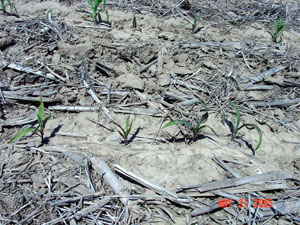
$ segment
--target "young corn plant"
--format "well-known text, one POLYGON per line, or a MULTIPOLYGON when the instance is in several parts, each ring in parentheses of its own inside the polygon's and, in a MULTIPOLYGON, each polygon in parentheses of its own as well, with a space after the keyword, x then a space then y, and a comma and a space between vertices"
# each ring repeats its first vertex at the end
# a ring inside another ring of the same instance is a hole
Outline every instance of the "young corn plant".
POLYGON ((194 142, 196 141, 201 132, 204 128, 208 128, 216 135, 217 135, 215 131, 209 126, 204 124, 207 120, 209 115, 207 111, 207 108, 205 104, 199 98, 199 101, 206 111, 204 115, 201 116, 201 118, 196 120, 197 121, 192 122, 184 120, 174 120, 169 122, 162 127, 164 128, 178 124, 182 124, 184 125, 191 131, 192 135, 190 138, 191 141, 194 142))
POLYGON ((100 24, 98 23, 103 22, 100 14, 101 12, 105 12, 107 19, 107 23, 109 23, 109 14, 107 9, 106 8, 106 0, 103 0, 103 7, 101 8, 99 7, 102 2, 102 0, 87 0, 92 10, 92 14, 91 12, 90 14, 96 24, 100 24))
POLYGON ((33 134, 37 132, 41 139, 41 143, 44 143, 44 132, 45 126, 48 120, 51 116, 51 114, 45 115, 44 105, 42 97, 40 97, 40 104, 37 116, 39 125, 38 127, 29 127, 22 130, 13 137, 10 141, 10 143, 13 142, 17 141, 27 134, 31 132, 33 132, 33 134))
POLYGON ((192 29, 192 34, 194 34, 201 30, 203 27, 198 27, 199 21, 199 17, 196 15, 194 15, 193 18, 193 22, 190 22, 185 25, 186 26, 191 24, 192 28, 191 31, 192 29))
POLYGON ((195 33, 196 32, 196 28, 198 24, 198 18, 195 14, 194 16, 192 26, 192 33, 195 33))
MULTIPOLYGON (((258 143, 255 149, 253 150, 255 151, 259 149, 262 143, 262 132, 260 128, 257 125, 253 124, 246 124, 240 125, 241 121, 241 115, 237 105, 235 103, 231 103, 235 110, 235 117, 237 118, 230 117, 230 121, 226 119, 225 118, 225 123, 229 126, 231 134, 231 138, 232 140, 236 140, 238 136, 238 131, 245 127, 245 128, 249 129, 253 129, 253 128, 257 131, 259 139, 258 138, 258 143)), ((252 153, 255 154, 255 152, 252 153)))
POLYGON ((126 124, 125 129, 119 124, 117 122, 113 121, 111 122, 114 124, 120 129, 116 131, 121 135, 121 136, 123 139, 124 144, 127 145, 129 144, 129 137, 131 130, 132 132, 133 125, 135 121, 136 117, 134 117, 130 122, 130 117, 129 115, 126 121, 126 124))
POLYGON ((13 4, 10 0, 6 0, 7 4, 5 4, 5 0, 0 0, 1 4, 1 8, 5 14, 6 10, 7 5, 8 6, 10 7, 10 12, 12 13, 16 13, 14 14, 18 15, 17 8, 16 10, 15 4, 13 4))
POLYGON ((279 36, 284 32, 284 31, 286 28, 286 27, 283 23, 281 17, 279 17, 279 21, 278 22, 274 21, 275 32, 273 33, 272 37, 274 42, 277 43, 281 42, 282 38, 282 37, 279 36), (279 41, 278 39, 279 37, 279 41))

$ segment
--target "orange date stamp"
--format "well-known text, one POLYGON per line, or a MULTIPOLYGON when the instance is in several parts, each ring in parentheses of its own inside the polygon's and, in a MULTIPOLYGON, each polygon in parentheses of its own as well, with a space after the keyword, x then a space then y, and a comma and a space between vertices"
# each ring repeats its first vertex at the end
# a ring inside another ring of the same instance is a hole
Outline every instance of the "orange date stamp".
MULTIPOLYGON (((256 208, 272 208, 273 206, 273 200, 271 199, 254 199, 253 203, 253 207, 256 208)), ((231 199, 224 199, 220 198, 219 201, 219 207, 222 208, 231 207, 233 200, 231 199)), ((241 208, 248 208, 248 200, 246 199, 239 199, 239 205, 237 205, 241 208)))

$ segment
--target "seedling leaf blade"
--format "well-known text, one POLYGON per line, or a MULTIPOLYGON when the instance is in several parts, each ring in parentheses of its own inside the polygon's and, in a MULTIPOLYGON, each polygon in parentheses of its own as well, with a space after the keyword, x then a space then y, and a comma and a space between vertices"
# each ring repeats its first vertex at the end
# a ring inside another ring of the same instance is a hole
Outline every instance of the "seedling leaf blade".
POLYGON ((129 115, 126 121, 126 134, 128 130, 129 130, 130 126, 130 117, 129 115))
POLYGON ((27 128, 26 128, 17 133, 9 142, 9 143, 17 141, 27 134, 31 132, 33 132, 38 128, 33 127, 29 127, 27 128))
POLYGON ((183 124, 189 127, 189 128, 193 128, 193 125, 190 123, 186 121, 182 121, 176 120, 175 121, 171 121, 169 122, 165 125, 164 125, 163 129, 164 128, 174 125, 179 124, 183 124))
POLYGON ((198 100, 205 110, 208 111, 208 109, 206 105, 202 100, 203 99, 198 98, 198 100))
POLYGON ((251 127, 255 128, 259 136, 259 139, 258 144, 254 150, 255 150, 255 151, 259 149, 262 143, 262 132, 261 130, 257 125, 253 124, 242 124, 244 125, 240 127, 242 128, 244 126, 248 128, 251 127))
POLYGON ((43 100, 41 95, 40 100, 40 105, 38 113, 38 121, 41 128, 42 129, 43 129, 43 125, 44 121, 43 122, 44 118, 44 105, 43 100))
POLYGON ((44 128, 48 120, 51 116, 51 114, 47 115, 48 116, 44 119, 43 123, 44 128))
POLYGON ((87 0, 89 4, 91 7, 92 9, 94 6, 91 0, 87 0))
POLYGON ((241 119, 240 112, 237 105, 234 103, 232 103, 233 106, 235 110, 236 116, 236 122, 235 126, 236 124, 236 129, 240 128, 239 127, 239 126, 241 119))
POLYGON ((126 131, 127 137, 129 135, 131 131, 136 118, 135 116, 129 125, 129 116, 126 123, 126 131))

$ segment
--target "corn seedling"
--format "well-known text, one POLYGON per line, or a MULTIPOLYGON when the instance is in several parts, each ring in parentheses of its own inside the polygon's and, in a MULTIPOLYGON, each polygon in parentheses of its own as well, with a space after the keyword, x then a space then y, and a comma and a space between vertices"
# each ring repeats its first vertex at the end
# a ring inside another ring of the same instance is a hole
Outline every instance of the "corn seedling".
POLYGON ((31 132, 35 133, 36 132, 37 132, 41 139, 41 142, 44 143, 44 132, 45 126, 48 120, 51 116, 51 114, 45 115, 43 99, 40 96, 40 104, 37 116, 38 121, 39 125, 38 127, 29 127, 22 130, 13 137, 10 141, 10 142, 14 142, 17 141, 27 134, 31 132))
POLYGON ((128 145, 129 141, 129 139, 128 138, 131 131, 133 127, 133 125, 135 121, 136 117, 134 117, 130 122, 130 117, 129 115, 126 121, 126 124, 125 129, 119 124, 114 121, 111 121, 120 129, 116 131, 122 136, 120 137, 122 137, 125 144, 126 145, 128 145))
POLYGON ((217 135, 215 131, 209 126, 207 125, 203 125, 207 120, 209 115, 207 111, 207 108, 205 104, 199 98, 199 101, 202 105, 205 108, 206 112, 200 119, 197 119, 197 121, 193 122, 182 120, 177 120, 171 121, 164 125, 163 129, 164 128, 174 125, 181 124, 185 125, 192 133, 192 136, 190 137, 192 141, 196 141, 197 138, 200 133, 204 128, 208 128, 213 131, 214 134, 217 135))
POLYGON ((192 28, 192 34, 194 34, 198 32, 202 27, 197 28, 197 27, 199 23, 199 17, 195 15, 194 14, 193 21, 194 22, 190 22, 185 25, 186 26, 190 24, 191 24, 192 28))
POLYGON ((254 128, 257 132, 259 137, 258 144, 254 150, 256 150, 255 151, 259 149, 262 143, 262 132, 260 128, 254 124, 244 124, 240 126, 241 120, 241 115, 237 105, 235 103, 231 103, 233 106, 235 110, 235 114, 236 118, 230 117, 230 121, 226 119, 225 121, 226 123, 229 127, 231 132, 231 136, 232 140, 234 140, 238 137, 237 136, 238 131, 245 127, 248 129, 252 129, 254 128))
POLYGON ((275 32, 274 33, 272 36, 273 37, 273 41, 276 43, 281 42, 282 38, 281 36, 279 40, 278 39, 280 34, 284 33, 283 32, 286 28, 286 27, 283 23, 281 17, 279 17, 279 21, 277 22, 274 21, 275 32))
POLYGON ((7 5, 8 6, 10 7, 10 12, 12 13, 16 13, 14 14, 18 15, 17 8, 16 10, 15 4, 13 4, 10 0, 6 0, 7 4, 5 4, 5 0, 0 0, 1 4, 1 8, 5 14, 6 10, 7 5))
POLYGON ((102 2, 102 0, 87 0, 92 10, 92 14, 91 12, 90 14, 96 24, 98 24, 103 21, 102 20, 100 13, 105 11, 107 19, 107 23, 109 23, 109 14, 107 9, 106 8, 106 0, 103 0, 103 8, 99 8, 99 7, 102 2))
POLYGON ((192 33, 195 33, 198 22, 198 18, 195 14, 194 16, 192 26, 192 33))

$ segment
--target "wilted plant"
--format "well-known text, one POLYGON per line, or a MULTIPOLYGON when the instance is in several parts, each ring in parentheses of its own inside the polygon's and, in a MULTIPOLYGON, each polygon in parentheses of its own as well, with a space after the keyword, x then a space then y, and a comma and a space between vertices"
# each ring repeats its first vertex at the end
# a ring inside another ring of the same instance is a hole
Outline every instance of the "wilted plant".
POLYGON ((286 27, 283 23, 281 17, 279 17, 279 21, 278 22, 274 21, 275 32, 274 33, 272 36, 273 37, 273 41, 277 43, 280 42, 281 42, 282 38, 280 37, 279 41, 278 39, 279 35, 283 33, 283 32, 286 28, 286 27))
POLYGON ((225 120, 226 123, 229 127, 231 132, 231 136, 232 140, 235 140, 237 138, 237 134, 239 130, 240 130, 244 127, 248 128, 246 129, 251 129, 255 128, 259 136, 258 144, 254 150, 256 150, 255 151, 259 149, 262 143, 262 132, 260 128, 254 124, 244 124, 240 126, 241 121, 241 117, 240 112, 237 105, 235 103, 231 103, 233 106, 235 110, 236 118, 230 117, 230 121, 226 119, 225 120))
POLYGON ((42 144, 44 141, 44 132, 45 126, 48 120, 51 116, 51 114, 49 114, 46 116, 45 117, 44 105, 42 97, 40 97, 40 104, 37 116, 39 125, 38 127, 29 127, 22 130, 13 137, 10 141, 10 142, 14 142, 20 139, 27 134, 31 132, 36 133, 34 132, 38 132, 39 137, 40 136, 42 144))
POLYGON ((199 101, 205 109, 206 111, 205 113, 201 118, 194 122, 191 122, 183 120, 177 120, 171 121, 164 125, 163 128, 178 124, 182 124, 186 126, 192 133, 192 137, 189 137, 193 140, 191 141, 196 141, 197 138, 200 133, 204 128, 208 128, 213 131, 213 133, 217 135, 215 131, 209 126, 207 125, 203 125, 207 120, 209 115, 207 111, 207 108, 205 104, 199 98, 199 101))
POLYGON ((130 122, 130 117, 129 115, 126 121, 126 124, 125 129, 119 124, 117 122, 113 121, 111 122, 113 123, 121 129, 117 130, 117 132, 121 135, 126 146, 129 142, 129 139, 128 138, 131 131, 136 118, 135 116, 130 122))
POLYGON ((10 0, 6 0, 7 2, 7 4, 5 4, 5 0, 0 0, 1 4, 1 8, 4 12, 5 14, 6 10, 6 7, 9 6, 10 8, 10 12, 13 13, 18 14, 17 10, 15 6, 10 0))
POLYGON ((102 0, 87 0, 92 10, 92 13, 90 13, 95 23, 98 24, 103 21, 102 20, 100 13, 105 11, 107 19, 107 23, 109 23, 109 14, 107 9, 106 8, 106 0, 103 0, 103 8, 99 8, 99 6, 102 2, 102 0))

